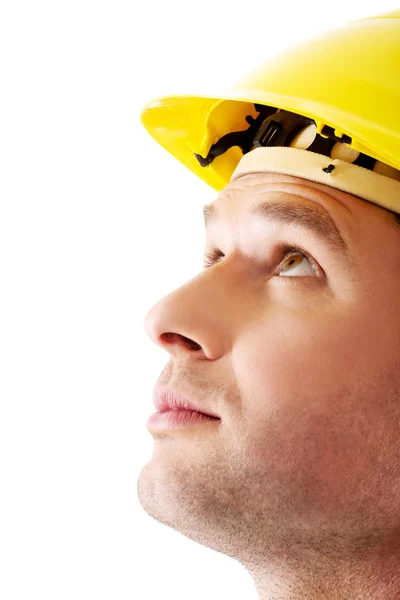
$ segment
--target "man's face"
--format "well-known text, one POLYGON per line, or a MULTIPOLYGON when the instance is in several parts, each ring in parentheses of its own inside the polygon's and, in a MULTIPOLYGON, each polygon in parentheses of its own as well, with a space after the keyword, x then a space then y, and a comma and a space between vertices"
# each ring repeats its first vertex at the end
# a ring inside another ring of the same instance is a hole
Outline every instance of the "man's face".
POLYGON ((217 215, 208 224, 206 250, 219 249, 221 259, 160 301, 148 313, 145 326, 152 340, 170 353, 170 360, 158 382, 188 397, 221 417, 220 421, 154 435, 154 454, 139 476, 138 489, 140 502, 150 515, 192 539, 239 560, 253 571, 311 553, 334 554, 345 559, 383 543, 400 524, 400 428, 400 233, 390 225, 384 209, 335 189, 294 177, 275 174, 255 174, 242 177, 227 186, 213 203, 217 215), (344 254, 295 224, 278 224, 247 211, 251 205, 279 202, 327 211, 352 252, 354 265, 346 264, 344 254), (287 259, 280 249, 285 245, 301 247, 311 260, 295 253, 287 259))

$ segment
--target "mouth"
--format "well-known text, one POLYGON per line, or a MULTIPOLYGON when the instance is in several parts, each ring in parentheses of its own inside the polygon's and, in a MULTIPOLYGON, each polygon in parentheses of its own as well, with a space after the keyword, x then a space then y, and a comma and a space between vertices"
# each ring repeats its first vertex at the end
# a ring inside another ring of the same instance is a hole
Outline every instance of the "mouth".
POLYGON ((147 421, 147 427, 150 432, 158 432, 192 427, 202 425, 202 426, 214 424, 221 421, 220 418, 207 415, 197 411, 184 409, 182 410, 166 410, 154 413, 147 421))
POLYGON ((173 412, 194 412, 199 414, 216 420, 220 420, 219 416, 211 411, 204 405, 197 401, 193 401, 189 398, 178 394, 174 391, 170 389, 158 390, 156 387, 154 391, 153 401, 158 413, 173 412))

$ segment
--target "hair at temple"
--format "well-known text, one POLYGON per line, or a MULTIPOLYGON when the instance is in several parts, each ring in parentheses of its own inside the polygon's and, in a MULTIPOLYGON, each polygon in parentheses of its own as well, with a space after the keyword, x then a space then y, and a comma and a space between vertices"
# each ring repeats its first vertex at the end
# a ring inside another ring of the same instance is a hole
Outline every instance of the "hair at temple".
POLYGON ((388 214, 389 212, 389 222, 393 224, 396 227, 400 228, 400 214, 394 212, 388 209, 385 209, 388 214))

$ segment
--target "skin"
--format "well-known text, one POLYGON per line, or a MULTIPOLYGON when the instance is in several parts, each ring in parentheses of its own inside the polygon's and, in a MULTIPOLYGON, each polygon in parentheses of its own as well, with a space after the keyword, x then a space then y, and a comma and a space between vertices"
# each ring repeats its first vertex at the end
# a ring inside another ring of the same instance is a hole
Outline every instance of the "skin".
POLYGON ((216 246, 226 256, 159 301, 146 316, 145 327, 151 339, 171 355, 158 382, 196 400, 220 416, 221 420, 173 431, 154 433, 154 453, 139 475, 138 498, 148 515, 195 541, 235 559, 250 572, 261 600, 370 600, 400 598, 400 284, 399 230, 390 225, 385 209, 338 190, 292 176, 265 173, 246 175, 229 184, 214 201, 221 219, 208 227, 206 249, 216 246), (294 226, 283 229, 244 213, 247 205, 274 199, 324 206, 357 256, 356 271, 351 274, 341 267, 340 258, 294 226), (283 278, 272 260, 275 246, 279 240, 301 245, 322 269, 319 277, 309 268, 307 277, 298 277, 296 267, 283 278))

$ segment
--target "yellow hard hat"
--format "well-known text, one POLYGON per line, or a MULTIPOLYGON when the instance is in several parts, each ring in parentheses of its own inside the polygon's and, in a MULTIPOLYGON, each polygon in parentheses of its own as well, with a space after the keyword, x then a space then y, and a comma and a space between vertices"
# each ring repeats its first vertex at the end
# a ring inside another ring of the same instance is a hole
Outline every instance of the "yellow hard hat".
POLYGON ((225 92, 211 96, 179 95, 159 98, 146 105, 141 114, 142 123, 152 137, 195 174, 216 190, 221 190, 233 179, 244 173, 258 170, 287 173, 328 184, 400 213, 400 10, 391 13, 354 21, 299 44, 273 57, 225 92))

